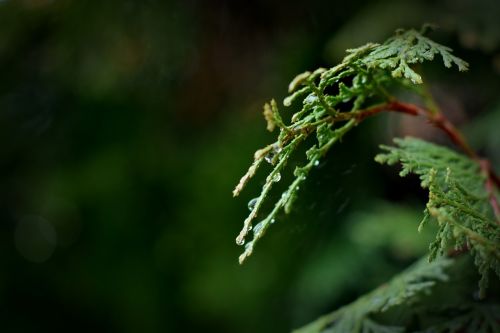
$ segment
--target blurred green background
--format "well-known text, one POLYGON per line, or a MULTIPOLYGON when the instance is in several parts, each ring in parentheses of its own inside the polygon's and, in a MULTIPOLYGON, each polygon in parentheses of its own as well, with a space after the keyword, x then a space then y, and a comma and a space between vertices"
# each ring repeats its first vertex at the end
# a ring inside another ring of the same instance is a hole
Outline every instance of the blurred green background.
POLYGON ((375 1, 355 0, 340 2, 317 0, 293 3, 274 0, 240 1, 160 1, 0 0, 0 332, 284 332, 302 325, 373 288, 425 253, 430 235, 415 233, 426 196, 414 178, 399 180, 396 168, 381 167, 372 162, 379 143, 388 143, 393 136, 414 135, 446 144, 446 140, 423 123, 393 115, 368 120, 349 135, 310 178, 294 211, 276 223, 244 266, 237 265, 240 249, 234 240, 248 211, 247 202, 258 194, 264 172, 235 200, 230 192, 250 163, 254 151, 274 139, 265 129, 260 106, 270 98, 283 99, 288 82, 300 71, 336 64, 346 49, 372 41, 382 41, 398 27, 418 27, 429 21, 442 26, 431 37, 454 48, 457 54, 470 62, 471 69, 466 75, 442 69, 440 64, 430 64, 424 71, 433 92, 449 116, 467 132, 476 148, 500 166, 500 97, 500 26, 498 1, 375 1))

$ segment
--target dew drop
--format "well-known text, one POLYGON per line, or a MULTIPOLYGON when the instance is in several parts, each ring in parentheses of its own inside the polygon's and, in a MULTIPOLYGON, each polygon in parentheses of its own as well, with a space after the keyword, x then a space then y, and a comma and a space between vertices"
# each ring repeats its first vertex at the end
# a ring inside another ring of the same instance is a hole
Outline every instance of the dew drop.
POLYGON ((248 242, 250 243, 245 244, 245 252, 251 252, 253 247, 253 242, 248 242))
POLYGON ((278 155, 282 150, 282 149, 277 143, 273 144, 272 148, 265 157, 266 162, 273 164, 273 161, 277 154, 278 155))
POLYGON ((275 219, 273 219, 275 218, 271 219, 270 223, 273 224, 275 223, 275 219))
POLYGON ((239 236, 236 240, 236 244, 240 246, 242 246, 245 242, 243 238, 239 238, 239 236))
POLYGON ((256 198, 251 199, 248 203, 248 209, 252 212, 255 207, 257 203, 259 198, 258 197, 256 198))
POLYGON ((315 160, 314 165, 314 166, 318 166, 319 164, 319 160, 315 160))
POLYGON ((254 236, 255 236, 260 233, 264 226, 264 222, 263 221, 259 222, 259 223, 255 225, 253 232, 254 232, 254 236))
POLYGON ((304 104, 312 104, 318 100, 317 96, 313 94, 311 94, 307 96, 304 100, 304 104))
POLYGON ((275 182, 279 182, 281 180, 281 176, 280 172, 278 172, 274 175, 273 180, 275 182))

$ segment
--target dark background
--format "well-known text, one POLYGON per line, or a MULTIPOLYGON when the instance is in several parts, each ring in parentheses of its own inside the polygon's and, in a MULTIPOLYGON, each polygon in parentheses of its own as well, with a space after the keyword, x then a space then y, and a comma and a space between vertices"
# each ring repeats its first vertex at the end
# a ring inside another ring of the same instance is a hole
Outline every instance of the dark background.
POLYGON ((366 121, 335 148, 310 179, 291 215, 279 219, 244 266, 236 264, 241 249, 234 242, 247 212, 246 203, 258 193, 266 172, 261 172, 240 198, 232 199, 230 192, 250 163, 254 151, 274 139, 265 129, 260 106, 274 96, 279 102, 285 95, 288 82, 298 73, 321 66, 331 66, 341 59, 345 49, 386 39, 397 27, 418 27, 429 21, 441 26, 431 37, 454 48, 457 54, 470 62, 471 70, 465 74, 443 69, 437 61, 424 68, 425 79, 450 118, 464 129, 476 148, 500 166, 499 138, 500 14, 498 1, 331 1, 311 0, 298 3, 283 1, 154 1, 0 0, 0 331, 5 332, 197 332, 284 332, 302 325, 373 288, 425 253, 430 235, 415 233, 426 198, 414 178, 399 180, 396 168, 381 167, 372 162, 379 143, 388 143, 392 137, 409 134, 448 144, 426 124, 398 116, 384 116, 366 121))

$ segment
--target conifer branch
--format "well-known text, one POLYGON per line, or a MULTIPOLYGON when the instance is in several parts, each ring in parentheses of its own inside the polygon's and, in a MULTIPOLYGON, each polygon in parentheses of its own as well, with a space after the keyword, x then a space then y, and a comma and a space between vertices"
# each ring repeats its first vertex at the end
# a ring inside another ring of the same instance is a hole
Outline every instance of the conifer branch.
MULTIPOLYGON (((254 162, 233 191, 234 196, 238 196, 248 181, 255 175, 257 169, 266 161, 273 166, 259 196, 251 201, 249 216, 245 219, 243 227, 236 240, 237 244, 245 246, 244 255, 240 256, 240 263, 252 252, 255 244, 281 211, 290 212, 299 188, 298 184, 304 181, 310 171, 345 134, 366 118, 384 111, 397 112, 415 116, 422 116, 446 133, 454 143, 474 159, 478 159, 459 131, 441 113, 397 100, 389 93, 389 87, 396 85, 411 89, 423 81, 421 76, 409 66, 434 59, 434 55, 440 55, 446 67, 456 64, 460 71, 467 70, 468 64, 464 61, 451 54, 451 49, 437 43, 424 36, 429 27, 424 27, 420 30, 397 31, 396 35, 382 44, 370 43, 358 48, 347 50, 348 54, 340 64, 329 69, 320 68, 312 72, 307 71, 297 76, 289 85, 290 95, 283 101, 286 107, 302 97, 302 109, 292 116, 290 124, 284 122, 274 100, 264 106, 264 116, 267 122, 267 129, 271 131, 278 127, 280 131, 277 142, 255 152, 254 162), (297 149, 312 133, 316 133, 317 143, 308 149, 306 153, 307 162, 301 167, 297 167, 293 174, 296 178, 270 211, 253 231, 253 241, 246 242, 246 237, 253 227, 253 221, 258 215, 274 184, 279 181, 288 161, 297 149), (339 127, 341 122, 348 122, 339 127), (331 95, 332 90, 337 92, 331 95)), ((491 168, 488 174, 493 175, 491 168)))
MULTIPOLYGON (((244 250, 238 259, 241 265, 253 252, 256 244, 282 212, 289 214, 297 197, 300 186, 333 146, 362 121, 381 112, 394 112, 421 117, 444 133, 465 155, 416 139, 395 139, 396 147, 381 146, 385 152, 376 156, 376 162, 389 164, 402 163, 401 177, 413 172, 420 176, 422 187, 429 190, 429 197, 419 231, 431 220, 436 222, 438 229, 435 239, 430 245, 429 263, 420 262, 389 283, 355 302, 328 315, 303 328, 299 332, 352 332, 397 333, 405 331, 403 327, 386 325, 374 321, 371 316, 394 306, 411 304, 437 282, 448 280, 443 270, 457 260, 451 259, 466 252, 472 257, 481 277, 479 281, 480 298, 485 296, 490 270, 500 277, 500 206, 498 202, 500 179, 495 173, 489 161, 481 158, 471 147, 461 132, 445 116, 426 88, 416 89, 424 81, 413 65, 432 60, 438 54, 442 59, 445 67, 457 66, 460 71, 467 70, 468 64, 451 53, 451 49, 435 42, 424 36, 430 26, 425 26, 420 30, 397 31, 395 35, 382 44, 369 43, 358 48, 347 50, 348 54, 340 64, 329 69, 320 68, 313 72, 305 72, 295 77, 289 85, 290 95, 282 102, 286 107, 297 101, 302 101, 302 108, 292 116, 288 124, 282 117, 274 100, 264 106, 264 114, 269 132, 279 128, 278 138, 275 142, 257 151, 252 164, 233 191, 234 196, 238 195, 264 161, 272 166, 259 196, 249 202, 250 212, 236 240, 238 245, 244 245, 244 250), (306 151, 305 161, 293 171, 294 178, 280 197, 258 223, 252 224, 259 216, 275 184, 281 180, 281 174, 300 145, 309 144, 314 133, 317 139, 306 151), (417 94, 423 99, 425 107, 396 99, 389 91, 396 86, 417 94), (246 239, 250 232, 254 233, 251 240, 246 239)), ((474 327, 459 320, 435 329, 440 332, 449 328, 474 327)), ((463 318, 481 315, 472 311, 463 318)))
POLYGON ((485 159, 479 161, 482 171, 486 178, 485 185, 486 190, 488 194, 488 197, 498 223, 500 224, 500 206, 498 202, 497 198, 495 194, 495 190, 494 187, 499 185, 494 182, 498 177, 494 173, 492 169, 490 161, 485 159))
MULTIPOLYGON (((430 123, 445 133, 453 143, 471 158, 477 161, 486 177, 485 187, 489 195, 491 205, 495 213, 498 223, 500 223, 500 206, 495 195, 494 190, 495 186, 500 188, 499 178, 494 172, 489 161, 485 159, 481 159, 466 141, 464 136, 443 114, 439 109, 435 108, 431 110, 423 108, 415 104, 401 102, 394 99, 393 101, 375 106, 367 109, 350 112, 338 113, 336 115, 326 117, 323 122, 334 123, 351 119, 356 119, 358 124, 364 119, 385 111, 402 113, 413 116, 422 116, 430 123)), ((297 130, 309 132, 321 122, 315 122, 297 130)))
POLYGON ((448 281, 449 277, 447 271, 454 262, 454 259, 445 258, 441 258, 429 264, 424 258, 418 261, 410 267, 373 291, 361 297, 354 302, 343 307, 331 313, 324 315, 313 322, 299 329, 294 331, 294 333, 313 333, 328 332, 335 333, 394 332, 405 332, 404 327, 389 326, 376 323, 369 318, 374 315, 388 311, 392 308, 404 304, 412 304, 418 301, 421 297, 430 292, 437 283, 448 281), (373 323, 377 326, 374 330, 370 330, 373 323))
POLYGON ((435 240, 430 246, 430 260, 434 260, 439 255, 445 255, 451 246, 461 252, 468 249, 474 258, 481 277, 479 284, 481 296, 485 295, 490 270, 494 271, 500 278, 500 225, 494 209, 491 205, 491 195, 483 185, 489 178, 482 170, 481 166, 474 160, 445 148, 417 139, 408 138, 404 139, 395 139, 396 147, 381 146, 386 152, 376 156, 376 162, 389 164, 402 163, 401 177, 413 172, 420 176, 422 187, 429 190, 429 200, 426 206, 424 218, 419 227, 419 231, 427 224, 431 217, 437 222, 439 228, 435 240))

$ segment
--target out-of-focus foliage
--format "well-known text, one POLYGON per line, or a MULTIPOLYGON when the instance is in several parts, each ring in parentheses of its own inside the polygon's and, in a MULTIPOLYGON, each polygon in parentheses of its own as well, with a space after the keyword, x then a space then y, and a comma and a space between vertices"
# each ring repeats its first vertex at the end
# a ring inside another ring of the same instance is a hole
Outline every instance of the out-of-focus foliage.
POLYGON ((445 282, 449 280, 448 276, 445 272, 447 268, 453 264, 453 260, 442 258, 429 264, 425 259, 421 260, 402 273, 372 292, 360 298, 353 303, 346 306, 330 314, 323 316, 314 322, 296 331, 298 333, 304 333, 329 332, 335 333, 348 332, 398 333, 405 332, 405 327, 379 324, 370 319, 370 315, 376 314, 404 304, 410 306, 417 301, 421 295, 430 294, 433 287, 439 282, 445 282))
POLYGON ((420 260, 386 283, 352 303, 322 317, 295 331, 300 333, 327 332, 354 332, 393 333, 412 332, 416 333, 429 332, 436 332, 440 333, 462 331, 468 333, 478 332, 489 333, 497 331, 499 317, 497 299, 492 298, 484 302, 479 302, 471 296, 469 287, 472 281, 478 277, 471 273, 472 264, 469 258, 450 259, 441 257, 430 263, 424 258, 420 260))
MULTIPOLYGON (((432 240, 435 234, 431 227, 424 229, 419 236, 415 237, 417 222, 421 217, 421 210, 405 205, 390 204, 385 202, 374 201, 371 208, 367 207, 361 208, 348 216, 345 228, 337 228, 336 235, 326 247, 321 252, 314 255, 304 265, 304 271, 297 282, 293 287, 293 302, 310 309, 307 314, 310 318, 318 315, 333 302, 337 303, 343 299, 343 294, 351 290, 358 290, 367 291, 365 287, 389 279, 398 272, 398 268, 394 266, 394 260, 405 262, 410 262, 425 255, 428 250, 428 245, 432 240), (359 282, 351 280, 353 276, 364 276, 364 286, 360 288, 359 282)), ((304 316, 297 312, 296 316, 304 316)))
POLYGON ((493 167, 500 171, 500 153, 498 153, 498 147, 500 147, 500 135, 497 135, 496 130, 500 121, 500 104, 492 106, 490 111, 480 117, 466 127, 466 133, 471 140, 476 146, 481 147, 488 156, 492 156, 491 162, 493 167))

